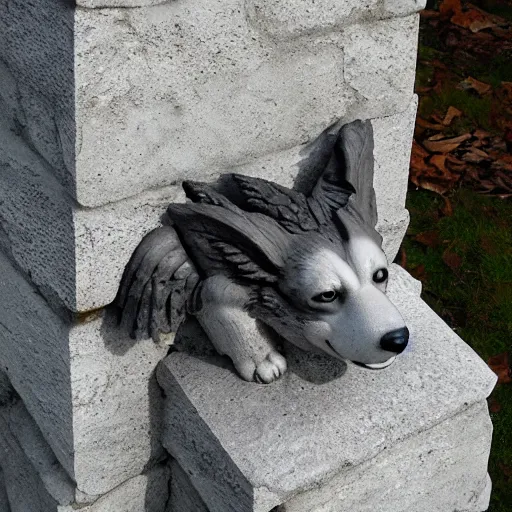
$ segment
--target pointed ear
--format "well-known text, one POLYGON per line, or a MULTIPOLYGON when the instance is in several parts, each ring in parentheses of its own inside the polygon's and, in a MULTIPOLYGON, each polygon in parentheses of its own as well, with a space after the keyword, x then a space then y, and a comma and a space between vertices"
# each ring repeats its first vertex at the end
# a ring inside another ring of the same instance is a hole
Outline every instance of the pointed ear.
POLYGON ((329 164, 317 183, 311 195, 311 204, 314 211, 320 210, 323 215, 332 218, 332 213, 340 208, 349 208, 355 210, 362 219, 372 227, 376 226, 377 218, 375 195, 373 187, 374 165, 373 149, 374 149, 373 129, 370 121, 362 121, 358 120, 343 126, 340 131, 329 164))
POLYGON ((183 245, 200 272, 205 276, 209 276, 220 273, 236 279, 272 283, 276 281, 284 264, 290 235, 273 221, 261 215, 242 212, 234 205, 229 209, 209 204, 171 204, 168 209, 169 216, 174 223, 183 245))

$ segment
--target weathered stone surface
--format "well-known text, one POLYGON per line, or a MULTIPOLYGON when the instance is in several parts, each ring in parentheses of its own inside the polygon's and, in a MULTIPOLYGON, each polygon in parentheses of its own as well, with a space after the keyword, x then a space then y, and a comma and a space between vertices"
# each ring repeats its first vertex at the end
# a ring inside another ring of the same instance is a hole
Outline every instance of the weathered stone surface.
MULTIPOLYGON (((286 35, 278 42, 253 19, 242 0, 201 0, 192 7, 186 2, 171 2, 140 9, 73 9, 68 3, 45 0, 32 4, 18 0, 0 1, 0 58, 6 78, 0 86, 0 95, 8 106, 8 115, 23 136, 50 165, 52 171, 79 203, 88 207, 103 205, 156 187, 167 186, 187 178, 206 179, 230 167, 250 163, 267 154, 282 151, 309 141, 334 121, 390 115, 405 110, 412 97, 416 53, 417 15, 375 21, 369 5, 365 7, 367 16, 356 24, 343 24, 332 30, 329 1, 315 4, 322 12, 317 25, 301 38, 286 35)), ((262 10, 256 3, 253 9, 258 19, 266 18, 265 9, 282 9, 276 2, 261 2, 269 5, 262 10)), ((283 7, 304 9, 300 2, 282 2, 283 7)), ((404 12, 416 10, 415 2, 411 2, 404 12)))
POLYGON ((283 508, 283 512, 346 512, 445 512, 449 511, 470 512, 484 512, 489 506, 487 465, 492 433, 492 427, 486 402, 483 401, 397 445, 391 446, 373 459, 350 470, 342 471, 321 488, 314 489, 290 500, 283 508))
POLYGON ((0 407, 7 404, 11 402, 15 393, 9 380, 7 374, 1 371, 0 372, 0 407))
POLYGON ((136 343, 122 335, 112 324, 112 318, 98 314, 82 319, 82 323, 74 326, 67 324, 52 311, 42 297, 0 255, 0 281, 4 296, 0 316, 0 369, 6 373, 61 464, 76 482, 80 490, 91 495, 103 494, 129 478, 139 474, 152 457, 159 457, 161 449, 158 440, 160 392, 153 376, 155 365, 166 353, 167 347, 159 346, 148 340, 136 343))
MULTIPOLYGON (((458 450, 473 451, 479 468, 460 469, 454 456, 453 467, 444 465, 438 482, 457 482, 468 487, 455 490, 457 500, 463 500, 466 492, 478 494, 483 491, 486 471, 485 459, 490 447, 490 425, 480 405, 496 383, 496 377, 471 349, 420 300, 417 284, 412 284, 404 271, 394 266, 388 293, 403 315, 411 332, 410 348, 387 370, 372 372, 350 364, 344 376, 342 367, 330 359, 321 364, 311 356, 297 350, 288 355, 289 372, 283 379, 266 387, 241 381, 222 359, 199 359, 183 353, 173 353, 159 366, 159 381, 166 393, 164 445, 188 473, 194 486, 211 510, 268 512, 273 507, 288 501, 298 493, 324 486, 342 471, 348 480, 353 469, 395 446, 398 459, 407 455, 400 452, 399 444, 447 420, 464 425, 464 414, 480 419, 478 437, 468 437, 466 446, 458 445, 458 450)), ((442 458, 445 444, 441 428, 438 442, 419 450, 426 458, 430 448, 442 458)), ((414 483, 417 492, 435 492, 420 479, 414 483)), ((382 454, 382 469, 386 471, 385 458, 382 454)), ((390 475, 399 468, 389 468, 390 475)))
MULTIPOLYGON (((32 279, 50 301, 64 304, 70 310, 85 311, 101 307, 113 301, 125 266, 134 250, 144 235, 158 225, 169 203, 183 200, 184 196, 179 185, 148 192, 134 198, 92 209, 76 207, 45 163, 6 122, 0 123, 0 245, 32 279)), ((379 229, 384 238, 384 246, 390 260, 394 258, 408 223, 408 215, 404 209, 411 136, 416 104, 415 98, 404 113, 374 120, 376 175, 375 180, 379 217, 379 229)), ((223 170, 267 178, 290 187, 301 183, 300 163, 305 157, 306 147, 302 145, 263 157, 250 164, 223 170)), ((203 178, 214 180, 217 174, 203 178)))
POLYGON ((149 6, 156 5, 168 2, 170 0, 76 0, 76 4, 83 7, 88 8, 122 8, 145 7, 149 6))
POLYGON ((0 466, 0 512, 10 512, 10 507, 6 490, 3 472, 0 466))
POLYGON ((273 38, 282 39, 295 38, 317 32, 324 33, 343 29, 352 24, 400 16, 405 16, 417 12, 425 7, 426 0, 370 0, 362 3, 358 0, 319 0, 254 0, 247 3, 249 18, 261 31, 270 34, 273 38))
POLYGON ((40 430, 29 414, 22 402, 19 401, 6 409, 5 421, 10 431, 37 473, 48 493, 61 505, 71 504, 74 500, 75 486, 56 458, 53 452, 42 435, 40 430))
MULTIPOLYGON (((169 469, 164 465, 159 465, 148 472, 130 479, 96 501, 92 505, 78 508, 82 512, 164 512, 169 493, 168 489, 169 469)), ((60 507, 58 512, 74 512, 78 509, 76 506, 60 507)))
POLYGON ((54 173, 73 195, 75 187, 75 137, 74 42, 74 10, 70 2, 62 0, 39 0, 35 3, 21 0, 0 0, 0 75, 2 79, 0 86, 0 98, 8 105, 8 117, 15 122, 17 131, 32 145, 51 166, 54 173))
POLYGON ((171 475, 170 496, 166 512, 209 512, 206 506, 197 492, 191 483, 186 473, 174 459, 171 463, 171 475))
POLYGON ((0 466, 3 471, 5 486, 10 506, 10 512, 58 512, 58 503, 48 492, 43 483, 24 452, 18 443, 9 427, 9 423, 6 415, 7 411, 4 409, 0 411, 0 466))

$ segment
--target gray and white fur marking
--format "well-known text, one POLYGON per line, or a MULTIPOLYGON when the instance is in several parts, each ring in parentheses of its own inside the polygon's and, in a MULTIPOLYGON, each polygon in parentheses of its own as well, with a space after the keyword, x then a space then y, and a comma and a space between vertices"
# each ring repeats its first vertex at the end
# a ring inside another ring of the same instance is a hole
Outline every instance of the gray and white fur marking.
POLYGON ((214 185, 188 181, 182 184, 191 203, 169 205, 168 214, 172 225, 156 229, 145 237, 127 265, 116 302, 121 312, 121 322, 135 338, 151 336, 157 341, 161 333, 176 332, 187 311, 196 317, 219 353, 229 356, 241 378, 268 384, 286 372, 286 359, 278 351, 264 324, 292 343, 306 350, 320 350, 336 358, 350 360, 375 369, 385 368, 406 348, 409 335, 401 315, 385 295, 387 280, 387 261, 381 247, 382 239, 375 229, 377 216, 373 179, 373 134, 370 122, 355 121, 338 129, 324 132, 310 154, 319 155, 320 161, 308 161, 307 165, 324 168, 310 192, 304 194, 261 179, 234 174, 223 175, 214 185))

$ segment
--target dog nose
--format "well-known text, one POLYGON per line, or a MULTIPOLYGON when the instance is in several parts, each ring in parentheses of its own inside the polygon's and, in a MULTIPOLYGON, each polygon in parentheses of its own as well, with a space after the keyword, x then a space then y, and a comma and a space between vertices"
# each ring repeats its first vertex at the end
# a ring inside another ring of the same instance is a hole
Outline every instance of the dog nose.
POLYGON ((407 327, 405 327, 392 331, 386 334, 382 337, 380 342, 381 348, 387 351, 392 352, 399 354, 403 352, 407 346, 409 338, 409 331, 407 327))

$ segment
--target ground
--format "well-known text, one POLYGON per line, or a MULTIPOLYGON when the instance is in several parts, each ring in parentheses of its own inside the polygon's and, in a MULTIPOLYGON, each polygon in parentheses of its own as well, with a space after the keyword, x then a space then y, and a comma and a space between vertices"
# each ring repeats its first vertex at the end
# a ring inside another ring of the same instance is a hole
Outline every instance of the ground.
POLYGON ((489 512, 512 512, 512 382, 510 369, 512 342, 512 2, 501 0, 476 1, 472 4, 458 0, 445 0, 441 2, 429 2, 430 9, 423 12, 422 17, 416 90, 420 99, 411 167, 408 207, 411 213, 411 224, 397 261, 423 282, 423 298, 499 375, 499 384, 488 401, 495 430, 489 469, 494 484, 489 512))

